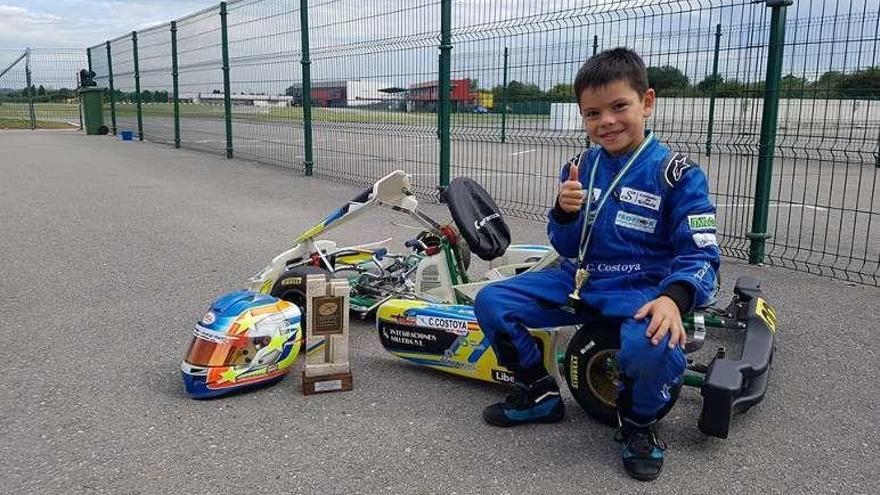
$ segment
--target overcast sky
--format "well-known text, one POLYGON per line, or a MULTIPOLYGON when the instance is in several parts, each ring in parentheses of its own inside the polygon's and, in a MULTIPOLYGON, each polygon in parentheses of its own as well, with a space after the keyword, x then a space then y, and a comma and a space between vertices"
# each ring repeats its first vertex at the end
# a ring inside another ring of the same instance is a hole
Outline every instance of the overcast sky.
POLYGON ((170 20, 218 3, 210 0, 0 0, 0 47, 73 47, 82 48, 118 36, 127 32, 170 20))

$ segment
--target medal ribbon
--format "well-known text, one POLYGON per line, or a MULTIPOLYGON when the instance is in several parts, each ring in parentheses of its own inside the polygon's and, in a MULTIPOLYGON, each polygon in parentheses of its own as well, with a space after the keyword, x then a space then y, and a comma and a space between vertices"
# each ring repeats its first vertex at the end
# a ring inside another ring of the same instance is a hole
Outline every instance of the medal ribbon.
MULTIPOLYGON (((600 211, 613 191, 617 186, 623 177, 629 170, 646 147, 653 141, 654 137, 653 133, 649 132, 645 138, 624 166, 617 174, 608 188, 602 196, 595 210, 591 210, 595 178, 601 153, 597 154, 591 171, 587 197, 582 206, 582 210, 585 206, 587 210, 582 228, 577 264, 576 268, 580 269, 583 263, 592 233, 595 221, 600 211)), ((581 288, 577 286, 576 291, 581 288)))

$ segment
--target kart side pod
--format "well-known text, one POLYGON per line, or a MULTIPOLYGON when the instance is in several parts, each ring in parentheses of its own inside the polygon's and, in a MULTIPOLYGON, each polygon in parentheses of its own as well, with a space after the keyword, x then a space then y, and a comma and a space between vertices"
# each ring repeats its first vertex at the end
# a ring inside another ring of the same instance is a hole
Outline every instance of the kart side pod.
MULTIPOLYGON (((376 318, 377 329, 382 346, 391 354, 416 364, 461 376, 484 381, 504 383, 514 381, 513 373, 499 363, 490 344, 477 323, 472 306, 436 304, 418 300, 390 299, 378 308, 376 318)), ((548 370, 556 370, 555 353, 557 332, 544 330, 530 330, 548 370)))
POLYGON ((747 329, 741 359, 737 360, 717 358, 709 365, 701 392, 704 399, 698 426, 705 434, 721 438, 727 438, 732 414, 745 411, 762 400, 767 389, 770 366, 774 349, 776 316, 760 296, 760 284, 757 279, 743 276, 738 279, 734 290, 741 304, 742 315, 747 323, 747 329))

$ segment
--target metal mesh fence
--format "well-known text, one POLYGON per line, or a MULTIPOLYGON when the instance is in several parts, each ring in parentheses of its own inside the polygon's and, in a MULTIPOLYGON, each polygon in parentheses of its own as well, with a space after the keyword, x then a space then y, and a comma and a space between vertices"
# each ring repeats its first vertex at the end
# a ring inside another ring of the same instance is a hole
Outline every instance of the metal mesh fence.
POLYGON ((439 182, 437 128, 437 47, 440 23, 440 1, 415 2, 340 0, 329 0, 310 5, 310 36, 311 40, 313 124, 314 130, 315 174, 335 180, 369 183, 396 169, 403 169, 412 174, 414 186, 423 195, 436 196, 439 182), (428 95, 422 100, 414 100, 415 89, 428 95))
POLYGON ((76 92, 78 71, 86 66, 85 54, 81 50, 71 49, 11 49, 1 48, 0 53, 0 128, 67 128, 80 126, 80 118, 76 92))
MULTIPOLYGON (((802 0, 780 11, 785 1, 720 0, 491 2, 487 0, 421 0, 417 2, 330 0, 309 1, 306 17, 295 0, 241 0, 194 14, 176 22, 181 145, 284 166, 336 180, 367 184, 398 167, 412 173, 418 193, 432 197, 450 176, 471 176, 487 187, 507 214, 541 219, 553 202, 561 163, 588 145, 571 85, 578 67, 595 52, 620 45, 641 53, 658 100, 648 126, 674 150, 686 153, 706 169, 719 213, 720 243, 724 254, 787 266, 877 284, 880 237, 877 233, 876 171, 880 163, 880 64, 877 60, 880 19, 880 0, 802 0), (446 75, 437 59, 448 35, 452 72, 446 75), (449 128, 439 88, 448 81, 449 128), (443 28, 441 6, 451 6, 450 28, 443 28), (780 77, 768 77, 776 60, 782 65, 780 77), (776 46, 784 48, 781 60, 773 54, 776 46), (778 99, 778 120, 770 117, 778 99), (769 180, 769 197, 760 194, 769 180)), ((147 140, 174 142, 171 28, 165 25, 138 33, 143 128, 147 140)), ((131 35, 111 41, 112 68, 101 45, 92 48, 92 65, 102 85, 113 68, 119 127, 136 127, 131 35)))

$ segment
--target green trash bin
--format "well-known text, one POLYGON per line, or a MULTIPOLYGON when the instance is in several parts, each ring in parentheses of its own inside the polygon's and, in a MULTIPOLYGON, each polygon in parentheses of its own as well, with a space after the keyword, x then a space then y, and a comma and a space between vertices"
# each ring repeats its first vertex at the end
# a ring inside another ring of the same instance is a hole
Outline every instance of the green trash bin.
POLYGON ((77 90, 81 100, 82 110, 83 125, 88 135, 106 135, 108 130, 103 121, 103 95, 104 89, 95 87, 83 87, 77 90))

